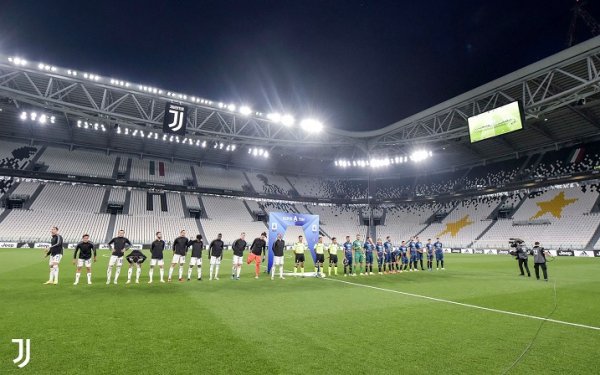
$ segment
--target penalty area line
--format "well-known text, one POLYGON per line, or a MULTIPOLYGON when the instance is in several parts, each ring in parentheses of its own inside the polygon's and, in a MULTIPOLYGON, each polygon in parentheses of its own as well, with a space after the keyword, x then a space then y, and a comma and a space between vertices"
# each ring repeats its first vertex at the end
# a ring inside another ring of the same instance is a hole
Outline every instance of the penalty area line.
POLYGON ((395 293, 411 297, 424 299, 432 301, 439 302, 471 308, 508 315, 516 316, 553 323, 582 328, 593 330, 600 331, 600 327, 564 321, 526 314, 491 308, 465 303, 458 302, 444 299, 395 290, 377 287, 369 285, 356 283, 330 278, 326 278, 325 280, 333 281, 355 286, 363 287, 385 292, 395 293))

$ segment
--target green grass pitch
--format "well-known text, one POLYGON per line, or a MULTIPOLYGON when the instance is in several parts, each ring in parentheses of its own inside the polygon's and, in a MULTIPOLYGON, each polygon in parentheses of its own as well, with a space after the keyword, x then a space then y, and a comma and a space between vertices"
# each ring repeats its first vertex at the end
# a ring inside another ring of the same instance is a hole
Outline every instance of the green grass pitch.
MULTIPOLYGON (((446 255, 447 270, 390 275, 344 278, 270 280, 266 277, 254 280, 251 266, 244 265, 241 281, 230 280, 231 254, 227 253, 221 269, 221 280, 147 285, 148 264, 144 264, 141 284, 125 285, 127 270, 122 268, 120 285, 104 285, 108 251, 100 252, 93 274, 94 285, 86 286, 84 273, 79 286, 73 286, 74 267, 71 263, 72 251, 66 249, 60 270, 60 284, 56 286, 41 285, 48 278, 47 263, 42 250, 4 249, 0 254, 0 374, 227 374, 387 373, 438 374, 503 374, 535 338, 529 350, 511 370, 511 374, 573 374, 598 373, 600 330, 571 326, 447 303, 391 292, 399 291, 529 315, 545 317, 554 310, 556 285, 557 307, 550 318, 600 328, 600 296, 597 259, 561 257, 549 264, 550 282, 546 283, 517 276, 517 262, 508 256, 474 255, 446 255), (31 338, 31 363, 20 370, 11 362, 18 352, 12 338, 31 338)), ((286 257, 287 269, 293 268, 292 259, 290 253, 286 257)), ((209 271, 205 258, 204 275, 209 271)))

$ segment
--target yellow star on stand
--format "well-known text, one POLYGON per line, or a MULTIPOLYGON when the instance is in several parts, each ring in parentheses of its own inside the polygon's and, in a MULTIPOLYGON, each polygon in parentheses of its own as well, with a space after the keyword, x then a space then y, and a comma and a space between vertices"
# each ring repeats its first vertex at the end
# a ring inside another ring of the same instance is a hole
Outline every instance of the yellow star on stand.
POLYGON ((437 237, 440 237, 448 233, 453 237, 457 235, 460 230, 469 225, 474 224, 472 223, 474 222, 469 220, 469 215, 465 215, 464 217, 459 220, 454 222, 450 222, 446 224, 446 228, 444 231, 437 235, 437 237))
POLYGON ((562 214, 562 211, 566 206, 575 202, 578 200, 577 198, 565 199, 565 193, 561 191, 552 199, 547 201, 537 202, 535 204, 539 207, 539 211, 530 219, 535 219, 540 217, 547 213, 552 214, 556 218, 561 218, 562 214))

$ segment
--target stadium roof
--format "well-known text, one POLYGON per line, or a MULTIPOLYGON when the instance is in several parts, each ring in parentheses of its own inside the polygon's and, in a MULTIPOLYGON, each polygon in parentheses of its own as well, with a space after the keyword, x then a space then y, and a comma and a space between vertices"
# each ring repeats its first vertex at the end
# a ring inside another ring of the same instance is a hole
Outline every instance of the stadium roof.
MULTIPOLYGON (((434 158, 443 159, 443 163, 419 164, 419 170, 443 169, 521 155, 527 152, 595 138, 600 132, 600 110, 598 96, 600 77, 600 37, 596 37, 384 128, 365 132, 349 132, 326 123, 321 132, 309 132, 300 126, 301 119, 297 114, 295 124, 286 126, 278 119, 263 113, 210 100, 82 71, 58 67, 38 62, 23 63, 23 59, 0 55, 0 104, 2 109, 0 135, 32 140, 59 143, 75 147, 80 146, 251 168, 318 174, 340 173, 352 176, 365 175, 365 171, 358 169, 338 171, 332 161, 341 158, 352 159, 382 157, 406 156, 416 148, 426 148, 434 151, 434 158), (474 144, 469 143, 467 118, 515 100, 523 101, 527 121, 524 130, 474 144), (193 145, 148 138, 149 133, 160 134, 166 102, 180 103, 188 107, 188 139, 193 145), (21 112, 38 110, 58 117, 53 126, 41 127, 29 123, 25 126, 17 118, 21 112), (77 121, 104 124, 106 132, 77 128, 77 121), (271 159, 255 158, 246 151, 251 148, 262 148, 270 153, 271 159), (227 152, 211 145, 236 145, 236 152, 227 152), (129 133, 115 134, 117 125, 129 133), (208 144, 205 149, 199 145, 205 140, 208 144)), ((385 169, 388 176, 414 172, 415 166, 401 165, 385 169)))

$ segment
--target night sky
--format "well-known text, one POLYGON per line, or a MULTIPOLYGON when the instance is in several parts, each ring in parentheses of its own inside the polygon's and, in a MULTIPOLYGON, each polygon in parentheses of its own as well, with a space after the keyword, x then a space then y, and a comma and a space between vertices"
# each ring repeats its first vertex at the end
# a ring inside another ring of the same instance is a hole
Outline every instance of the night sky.
MULTIPOLYGON (((0 3, 0 53, 38 61, 224 102, 250 105, 254 110, 290 112, 300 117, 313 116, 321 119, 328 126, 351 130, 369 130, 383 127, 566 48, 572 0, 529 1, 517 0, 491 1, 311 1, 225 1, 51 1, 5 0, 0 3)), ((578 31, 579 42, 591 36, 580 21, 578 31)), ((596 2, 587 6, 591 13, 600 20, 600 8, 596 2)))

